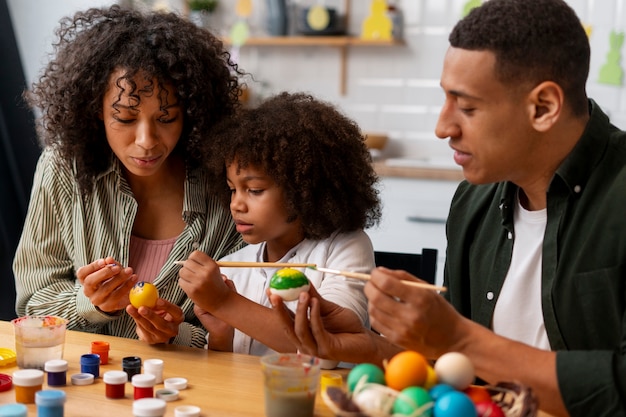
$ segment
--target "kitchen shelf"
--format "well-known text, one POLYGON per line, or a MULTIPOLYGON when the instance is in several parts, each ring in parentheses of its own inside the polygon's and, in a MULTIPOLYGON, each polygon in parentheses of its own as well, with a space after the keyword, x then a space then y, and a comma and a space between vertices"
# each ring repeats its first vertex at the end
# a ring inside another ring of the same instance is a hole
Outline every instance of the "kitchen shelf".
MULTIPOLYGON (((340 55, 340 91, 341 95, 345 95, 347 91, 347 69, 348 49, 351 47, 382 47, 401 46, 405 44, 403 40, 367 40, 351 36, 275 36, 271 37, 258 37, 248 38, 242 47, 252 46, 255 47, 291 47, 300 46, 323 47, 335 47, 339 49, 340 55)), ((229 39, 225 39, 224 42, 230 44, 229 39)))

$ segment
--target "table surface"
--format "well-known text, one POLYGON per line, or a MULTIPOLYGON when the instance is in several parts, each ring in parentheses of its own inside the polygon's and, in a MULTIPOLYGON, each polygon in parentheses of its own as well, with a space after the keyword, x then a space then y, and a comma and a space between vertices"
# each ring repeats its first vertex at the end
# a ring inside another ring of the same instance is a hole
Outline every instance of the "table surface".
MULTIPOLYGON (((188 379, 188 388, 181 391, 178 400, 167 403, 166 417, 173 417, 175 407, 182 405, 194 405, 201 408, 203 416, 217 417, 222 416, 264 416, 264 403, 263 380, 259 361, 259 357, 232 353, 210 351, 174 345, 165 345, 153 346, 134 340, 74 331, 67 331, 63 358, 69 362, 68 382, 72 374, 80 372, 80 356, 90 352, 91 341, 102 340, 110 343, 109 363, 100 367, 100 375, 109 370, 122 370, 121 359, 127 356, 139 356, 143 360, 156 358, 164 360, 163 378, 182 377, 188 379)), ((130 383, 126 384, 126 394, 124 399, 109 399, 105 397, 105 385, 100 376, 92 385, 80 386, 51 387, 51 389, 62 389, 67 393, 64 417, 107 416, 132 416, 133 388, 130 383)), ((13 328, 9 322, 0 321, 0 347, 15 349, 13 328)), ((315 417, 334 416, 318 394, 315 409, 315 417)), ((15 403, 15 389, 0 393, 0 404, 15 403)), ((0 373, 11 375, 18 368, 14 365, 0 368, 0 373)), ((36 416, 36 406, 31 403, 28 407, 30 416, 36 416)), ((155 389, 163 388, 163 384, 158 384, 155 389)), ((48 389, 45 379, 43 389, 48 389)), ((345 375, 346 370, 339 370, 345 375)))
MULTIPOLYGON (((63 358, 69 362, 68 381, 71 375, 80 372, 80 356, 90 352, 91 342, 97 340, 110 342, 109 363, 100 367, 100 375, 109 370, 122 370, 121 359, 127 356, 140 356, 142 360, 158 358, 164 361, 163 378, 182 377, 188 379, 188 388, 181 391, 179 400, 168 402, 165 417, 173 417, 175 407, 182 405, 194 405, 201 408, 203 417, 213 417, 264 416, 264 403, 263 380, 258 356, 212 351, 175 345, 151 345, 135 340, 67 330, 63 358)), ((64 417, 107 416, 132 416, 133 388, 130 383, 126 383, 126 394, 124 399, 109 399, 105 397, 105 385, 100 377, 91 385, 81 386, 49 387, 53 389, 63 389, 67 395, 64 417)), ((13 328, 9 322, 0 321, 0 347, 15 349, 13 328)), ((333 414, 318 394, 315 407, 315 417, 331 417, 333 414)), ((0 404, 15 403, 15 390, 0 392, 0 404)), ((14 365, 0 368, 0 373, 11 375, 18 368, 14 365)), ((344 382, 348 371, 344 369, 321 372, 343 374, 344 382)), ((28 404, 29 416, 36 416, 36 405, 28 404)), ((551 417, 547 413, 539 412, 537 417, 551 417)), ((156 384, 155 389, 163 388, 163 384, 156 384)), ((43 389, 49 389, 44 379, 43 389)))

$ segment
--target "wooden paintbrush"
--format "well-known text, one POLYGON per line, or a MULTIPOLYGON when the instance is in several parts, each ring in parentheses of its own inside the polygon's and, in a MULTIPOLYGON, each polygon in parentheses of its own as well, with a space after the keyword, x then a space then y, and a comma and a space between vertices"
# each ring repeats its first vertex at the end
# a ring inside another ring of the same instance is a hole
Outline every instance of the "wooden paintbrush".
MULTIPOLYGON (((344 276, 344 277, 366 281, 370 279, 372 275, 368 274, 355 272, 336 270, 335 269, 323 268, 315 266, 308 266, 308 268, 327 273, 344 276)), ((416 287, 444 292, 447 291, 447 287, 438 286, 431 284, 423 282, 416 281, 402 280, 401 282, 406 285, 416 287)))

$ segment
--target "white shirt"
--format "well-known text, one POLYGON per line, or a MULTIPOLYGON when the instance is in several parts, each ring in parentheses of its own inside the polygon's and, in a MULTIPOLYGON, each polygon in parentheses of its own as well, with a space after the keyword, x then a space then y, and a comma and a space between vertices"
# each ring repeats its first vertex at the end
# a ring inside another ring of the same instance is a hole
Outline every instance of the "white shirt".
POLYGON ((542 248, 547 220, 547 210, 528 211, 522 207, 518 197, 514 215, 514 222, 515 238, 510 266, 495 307, 493 322, 493 329, 496 334, 525 343, 540 349, 551 350, 543 319, 541 299, 542 263, 542 248))
MULTIPOLYGON (((316 241, 306 239, 290 250, 279 262, 304 263, 313 263, 321 267, 358 272, 369 273, 375 266, 373 247, 369 237, 363 230, 349 233, 335 233, 327 239, 316 241)), ((295 268, 304 272, 310 282, 318 291, 322 297, 343 307, 353 310, 368 328, 367 300, 363 292, 364 283, 306 268, 295 268)), ((271 307, 266 293, 271 277, 279 268, 221 268, 221 272, 234 282, 237 292, 249 299, 267 307, 271 307)), ((258 355, 273 352, 268 347, 236 329, 233 344, 233 352, 258 355)), ((247 246, 223 258, 222 260, 263 262, 265 243, 247 246)), ((298 301, 284 303, 289 308, 294 311, 298 301)))

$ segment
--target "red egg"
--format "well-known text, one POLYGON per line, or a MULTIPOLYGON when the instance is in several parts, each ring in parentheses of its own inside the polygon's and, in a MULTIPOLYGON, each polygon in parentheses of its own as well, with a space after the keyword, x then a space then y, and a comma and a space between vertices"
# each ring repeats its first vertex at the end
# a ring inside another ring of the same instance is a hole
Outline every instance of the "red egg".
POLYGON ((475 404, 477 415, 479 417, 506 417, 504 413, 500 407, 492 401, 486 401, 484 402, 480 402, 475 404))
POLYGON ((469 396, 472 402, 476 404, 482 402, 492 402, 492 399, 487 389, 481 386, 471 385, 462 391, 469 396))

